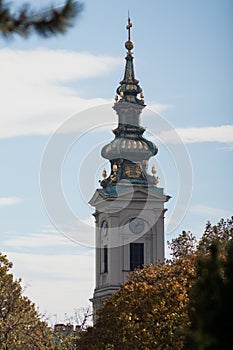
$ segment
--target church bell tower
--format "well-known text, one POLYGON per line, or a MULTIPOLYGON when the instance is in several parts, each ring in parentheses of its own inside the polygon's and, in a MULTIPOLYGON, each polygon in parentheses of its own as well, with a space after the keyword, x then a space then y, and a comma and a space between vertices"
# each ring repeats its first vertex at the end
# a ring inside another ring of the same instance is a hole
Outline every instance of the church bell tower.
POLYGON ((97 189, 89 203, 95 208, 96 236, 96 285, 92 301, 94 314, 105 298, 111 296, 126 280, 127 275, 136 268, 141 268, 146 264, 164 260, 164 203, 168 201, 170 197, 164 194, 163 188, 158 187, 158 179, 155 167, 152 167, 152 175, 148 173, 148 160, 157 154, 158 150, 157 146, 143 136, 145 128, 139 124, 142 111, 145 107, 144 96, 138 80, 134 77, 133 52, 134 45, 131 39, 131 30, 132 24, 129 17, 127 27, 128 33, 128 39, 125 44, 127 52, 124 76, 118 88, 113 108, 118 116, 118 126, 113 131, 115 136, 113 141, 102 148, 101 155, 110 162, 110 174, 103 170, 103 179, 100 183, 101 188, 97 189))

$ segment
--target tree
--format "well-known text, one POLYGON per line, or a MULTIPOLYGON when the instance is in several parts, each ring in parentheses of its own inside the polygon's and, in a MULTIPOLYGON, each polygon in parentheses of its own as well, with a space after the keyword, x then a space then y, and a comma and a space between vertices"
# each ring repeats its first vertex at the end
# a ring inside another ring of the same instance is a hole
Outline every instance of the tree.
POLYGON ((140 270, 136 270, 130 275, 127 283, 110 298, 106 300, 103 307, 99 310, 96 324, 81 335, 78 345, 80 349, 159 349, 171 349, 178 350, 182 349, 184 340, 182 335, 177 330, 182 329, 188 324, 188 315, 187 311, 189 282, 194 273, 193 264, 193 255, 191 254, 186 257, 160 263, 156 265, 149 265, 140 270))
POLYGON ((0 254, 0 338, 1 350, 36 350, 34 349, 42 350, 53 349, 54 344, 51 331, 45 322, 41 321, 41 320, 35 306, 27 297, 22 294, 21 280, 14 280, 13 275, 9 271, 12 267, 12 263, 8 261, 7 256, 0 254))
POLYGON ((171 242, 167 241, 168 246, 171 250, 171 255, 175 258, 182 257, 186 257, 188 254, 193 253, 196 251, 197 244, 197 240, 195 236, 193 236, 191 232, 182 231, 182 232, 178 237, 171 240, 171 242))
POLYGON ((62 324, 58 324, 60 325, 56 325, 53 333, 55 345, 54 350, 72 350, 77 348, 77 342, 78 334, 74 329, 73 325, 69 324, 66 325, 62 324))
POLYGON ((221 249, 224 254, 225 247, 227 247, 229 241, 233 240, 233 217, 230 218, 225 220, 223 218, 215 225, 213 225, 208 221, 206 225, 204 233, 199 242, 198 246, 198 250, 204 252, 204 253, 208 253, 212 244, 214 241, 218 241, 221 246, 221 249))
POLYGON ((78 340, 80 333, 88 327, 93 322, 89 322, 92 317, 91 307, 82 307, 74 309, 74 315, 66 319, 66 323, 59 324, 55 324, 53 333, 55 342, 55 346, 54 350, 65 350, 76 349, 78 345, 78 340), (76 326, 72 325, 75 324, 76 326))
POLYGON ((229 344, 233 344, 233 321, 232 319, 233 309, 233 240, 229 236, 225 236, 224 245, 222 240, 227 230, 218 230, 222 228, 223 220, 216 226, 217 230, 210 230, 210 224, 208 223, 207 229, 201 242, 200 249, 196 264, 196 277, 190 290, 190 301, 189 310, 190 326, 187 332, 187 343, 184 349, 191 350, 216 350, 220 349, 225 350, 229 349, 229 344), (208 238, 208 243, 210 243, 210 235, 214 239, 207 249, 206 239, 208 238), (205 243, 205 252, 203 252, 203 238, 205 243))
POLYGON ((153 349, 186 350, 207 350, 228 349, 225 344, 233 342, 233 324, 231 319, 233 310, 233 244, 232 219, 222 220, 214 227, 208 222, 204 233, 198 244, 196 238, 189 232, 183 231, 181 235, 169 243, 172 253, 173 259, 154 265, 145 266, 142 270, 136 270, 129 275, 128 282, 109 298, 105 300, 103 305, 98 311, 96 324, 81 334, 78 344, 78 349, 139 349, 148 350, 153 349))
POLYGON ((3 0, 0 0, 0 33, 3 37, 8 38, 12 37, 15 34, 25 37, 31 35, 33 31, 43 37, 48 37, 66 32, 68 28, 73 27, 75 18, 81 13, 83 6, 79 1, 71 0, 66 0, 65 4, 61 6, 44 9, 38 12, 32 10, 29 4, 24 4, 19 10, 12 14, 10 9, 10 5, 3 0))

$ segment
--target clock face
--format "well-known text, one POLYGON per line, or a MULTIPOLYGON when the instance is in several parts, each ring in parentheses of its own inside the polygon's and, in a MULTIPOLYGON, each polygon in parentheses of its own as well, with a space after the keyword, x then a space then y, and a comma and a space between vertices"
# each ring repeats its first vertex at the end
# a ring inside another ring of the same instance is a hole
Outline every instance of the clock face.
POLYGON ((104 220, 102 223, 101 228, 101 232, 104 234, 102 235, 107 235, 108 227, 108 225, 106 221, 104 220))
POLYGON ((130 220, 129 225, 129 227, 132 232, 137 234, 142 233, 145 227, 145 223, 142 219, 138 218, 133 218, 135 219, 130 220))

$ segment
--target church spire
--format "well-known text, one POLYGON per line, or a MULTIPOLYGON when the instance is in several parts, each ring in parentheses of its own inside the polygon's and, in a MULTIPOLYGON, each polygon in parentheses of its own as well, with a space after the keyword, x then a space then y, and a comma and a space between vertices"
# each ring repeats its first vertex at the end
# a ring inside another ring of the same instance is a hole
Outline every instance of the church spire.
MULTIPOLYGON (((128 32, 128 39, 125 43, 125 47, 127 50, 127 56, 125 57, 126 61, 124 76, 124 77, 116 91, 120 98, 119 102, 128 102, 133 103, 144 106, 144 102, 143 98, 144 98, 141 87, 139 86, 139 82, 135 77, 133 61, 133 54, 132 49, 134 48, 134 44, 131 40, 131 33, 132 23, 129 16, 128 17, 128 23, 126 27, 126 28, 128 32), (140 99, 136 98, 139 93, 140 95, 140 99)), ((116 96, 116 101, 118 101, 118 96, 116 96)))
POLYGON ((128 15, 127 33, 128 39, 125 44, 127 51, 124 76, 117 90, 117 94, 113 108, 118 116, 118 125, 113 131, 115 138, 101 149, 101 156, 109 161, 109 171, 103 169, 102 175, 103 179, 99 180, 101 188, 97 189, 89 202, 95 209, 96 236, 95 240, 96 248, 96 286, 92 300, 93 304, 94 322, 96 318, 96 310, 102 305, 103 301, 114 293, 126 282, 128 273, 136 268, 140 268, 145 264, 155 263, 164 260, 164 202, 169 201, 169 196, 164 195, 163 188, 158 187, 158 179, 154 165, 150 174, 148 170, 149 159, 157 154, 158 147, 144 136, 145 129, 141 124, 140 116, 145 106, 143 101, 142 90, 134 75, 133 56, 132 50, 134 45, 131 39, 131 33, 132 23, 128 15))
POLYGON ((108 177, 105 170, 103 173, 103 179, 100 183, 106 193, 110 194, 114 192, 117 184, 124 184, 128 181, 134 184, 146 187, 149 185, 153 186, 157 186, 157 180, 154 175, 152 176, 147 172, 148 162, 150 158, 157 154, 158 150, 157 146, 152 142, 148 140, 143 136, 145 128, 140 125, 140 115, 145 106, 142 93, 142 89, 139 85, 139 81, 135 78, 133 60, 133 54, 132 50, 134 45, 131 39, 131 32, 132 24, 129 16, 126 28, 128 32, 128 39, 125 44, 127 51, 124 77, 117 89, 117 94, 121 97, 116 96, 113 108, 116 112, 118 116, 118 126, 113 131, 115 139, 103 147, 101 153, 102 157, 109 160, 111 164, 111 171, 108 177), (137 97, 140 93, 140 99, 137 97))

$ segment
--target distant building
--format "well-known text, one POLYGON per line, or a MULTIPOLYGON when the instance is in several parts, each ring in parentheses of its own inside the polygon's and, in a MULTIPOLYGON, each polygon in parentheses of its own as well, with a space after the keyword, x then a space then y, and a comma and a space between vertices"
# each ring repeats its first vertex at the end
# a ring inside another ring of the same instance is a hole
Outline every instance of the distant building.
POLYGON ((72 340, 75 344, 75 341, 78 335, 81 330, 80 326, 78 325, 75 326, 71 324, 55 324, 54 327, 53 334, 56 345, 57 344, 61 343, 66 338, 69 336, 73 337, 72 338, 72 340))
POLYGON ((164 194, 163 188, 158 187, 158 179, 154 165, 150 174, 148 170, 149 159, 157 154, 158 150, 157 146, 143 136, 145 129, 140 123, 140 115, 145 106, 143 93, 138 81, 135 77, 132 50, 134 46, 130 36, 131 22, 128 18, 128 39, 125 44, 127 51, 124 77, 116 91, 115 102, 113 108, 118 116, 118 127, 113 131, 115 139, 102 148, 102 157, 110 161, 110 174, 103 170, 103 178, 100 183, 102 188, 97 189, 89 203, 95 208, 96 232, 96 286, 92 300, 94 314, 105 298, 111 296, 126 280, 128 273, 136 268, 141 268, 144 264, 153 263, 164 260, 164 203, 168 201, 170 197, 164 194))

